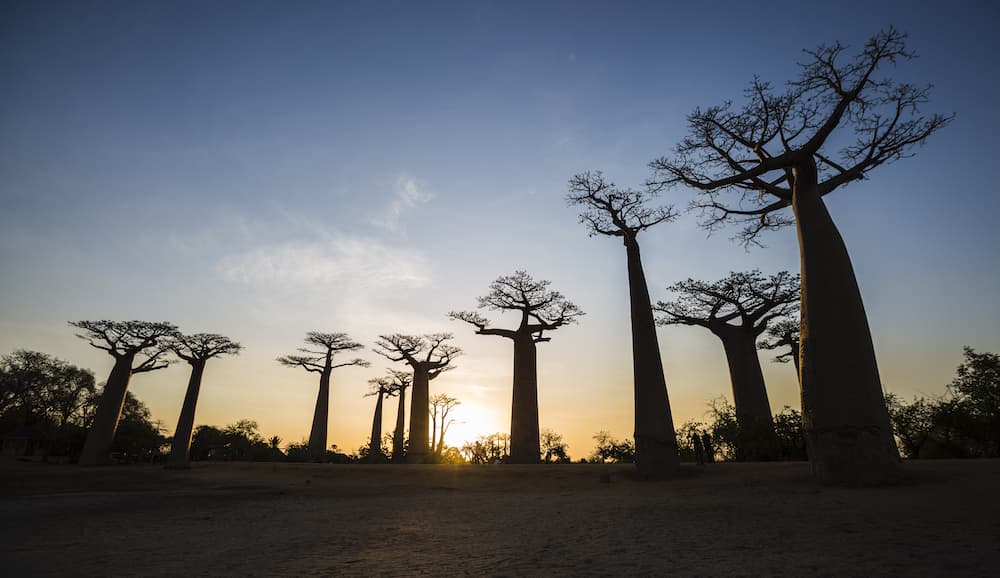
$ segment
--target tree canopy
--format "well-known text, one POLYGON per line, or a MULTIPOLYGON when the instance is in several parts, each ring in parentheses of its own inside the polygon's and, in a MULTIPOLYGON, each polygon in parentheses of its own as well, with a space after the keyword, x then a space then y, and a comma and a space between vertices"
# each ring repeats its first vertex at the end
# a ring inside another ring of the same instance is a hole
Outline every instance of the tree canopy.
POLYGON ((736 107, 731 101, 704 109, 698 107, 688 117, 689 134, 676 147, 673 156, 656 159, 649 164, 654 173, 648 184, 655 189, 679 184, 703 191, 691 207, 701 212, 703 225, 711 230, 731 221, 744 225, 738 237, 746 244, 757 243, 758 233, 794 222, 784 209, 790 206, 796 177, 794 169, 810 162, 816 166, 818 193, 823 196, 850 182, 861 180, 874 168, 910 155, 914 146, 921 145, 932 134, 949 123, 953 116, 940 114, 922 115, 921 108, 928 100, 931 87, 894 81, 888 67, 916 56, 905 45, 906 35, 890 27, 871 37, 853 58, 846 56, 847 47, 837 43, 805 51, 808 59, 800 65, 800 75, 779 91, 769 82, 755 76, 745 94, 745 104, 736 107))

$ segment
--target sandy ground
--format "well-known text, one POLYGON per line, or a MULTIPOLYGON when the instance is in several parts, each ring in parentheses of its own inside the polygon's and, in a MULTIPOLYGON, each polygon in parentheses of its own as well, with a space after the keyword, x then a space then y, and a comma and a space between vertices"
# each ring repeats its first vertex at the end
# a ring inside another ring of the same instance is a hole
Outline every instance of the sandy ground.
POLYGON ((911 462, 906 465, 909 480, 892 487, 864 488, 824 487, 813 482, 806 463, 685 465, 679 478, 658 482, 633 480, 630 466, 573 465, 551 466, 382 466, 302 464, 198 464, 190 471, 173 471, 151 466, 81 467, 0 461, 0 574, 11 576, 70 575, 216 576, 473 575, 675 575, 1000 576, 1000 460, 911 462))

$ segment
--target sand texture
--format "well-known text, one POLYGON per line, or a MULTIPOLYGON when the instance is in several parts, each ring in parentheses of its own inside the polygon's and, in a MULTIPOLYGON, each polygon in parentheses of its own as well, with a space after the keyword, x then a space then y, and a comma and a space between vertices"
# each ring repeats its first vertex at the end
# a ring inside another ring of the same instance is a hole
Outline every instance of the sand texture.
POLYGON ((389 466, 246 463, 196 463, 192 470, 174 471, 152 466, 81 467, 0 461, 0 548, 3 552, 3 575, 142 576, 567 575, 994 576, 1000 571, 1000 460, 971 460, 907 462, 908 480, 896 486, 868 488, 826 487, 813 482, 806 463, 684 465, 679 478, 655 483, 635 480, 630 466, 575 465, 543 466, 389 466))

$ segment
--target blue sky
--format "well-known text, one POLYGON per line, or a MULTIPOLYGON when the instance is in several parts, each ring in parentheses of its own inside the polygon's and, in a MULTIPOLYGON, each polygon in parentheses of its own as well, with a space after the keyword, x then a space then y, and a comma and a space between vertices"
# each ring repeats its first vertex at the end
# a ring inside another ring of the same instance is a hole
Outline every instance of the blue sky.
MULTIPOLYGON (((379 333, 453 330, 467 354, 431 388, 464 400, 456 437, 508 428, 511 366, 509 343, 473 335, 469 327, 444 318, 448 310, 471 308, 493 278, 520 268, 547 280, 588 312, 579 325, 559 330, 539 352, 541 424, 566 434, 573 456, 585 455, 597 430, 631 435, 631 394, 624 251, 613 239, 590 239, 563 198, 569 176, 598 168, 623 186, 645 180, 648 161, 669 151, 685 133, 684 116, 695 107, 736 100, 754 74, 779 84, 794 77, 802 49, 837 40, 855 47, 887 24, 906 31, 919 59, 898 66, 897 79, 936 85, 928 111, 957 114, 956 120, 909 159, 884 167, 827 199, 852 254, 871 322, 885 387, 904 396, 940 393, 961 359, 961 345, 1000 351, 997 194, 993 173, 1000 93, 994 58, 1000 51, 993 30, 1000 8, 985 2, 769 3, 631 2, 364 2, 144 2, 3 2, 0 6, 0 297, 0 353, 22 347, 50 352, 106 376, 111 359, 73 337, 67 319, 170 319, 184 330, 221 332, 247 345, 243 356, 209 365, 197 422, 221 425, 250 416, 267 432, 294 441, 307 435, 315 392, 314 376, 278 366, 273 359, 296 349, 307 330, 346 331, 369 347, 379 333)), ((709 238, 690 214, 640 237, 653 299, 669 298, 664 286, 686 277, 716 279, 735 269, 798 270, 794 231, 770 234, 763 249, 744 250, 724 231, 709 238)), ((729 392, 721 344, 695 327, 661 328, 661 348, 677 424, 702 415, 707 399, 729 392)), ((388 365, 371 352, 372 368, 337 373, 331 407, 331 441, 357 448, 370 426, 371 398, 362 398, 367 383, 388 365)), ((187 379, 181 365, 134 379, 132 389, 172 431, 187 379)), ((770 363, 762 354, 773 409, 799 404, 792 368, 770 363)), ((663 199, 684 208, 693 193, 676 189, 663 199)))

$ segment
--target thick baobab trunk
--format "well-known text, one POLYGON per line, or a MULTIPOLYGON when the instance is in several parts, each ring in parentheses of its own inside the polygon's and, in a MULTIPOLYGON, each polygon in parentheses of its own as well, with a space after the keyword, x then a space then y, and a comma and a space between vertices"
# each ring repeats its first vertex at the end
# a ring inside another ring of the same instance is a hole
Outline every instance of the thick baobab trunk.
POLYGON ((740 446, 738 450, 738 458, 748 460, 772 460, 778 458, 779 448, 774 430, 773 420, 755 342, 756 333, 738 328, 718 335, 723 343, 728 363, 738 424, 740 429, 740 446))
POLYGON ((192 369, 182 408, 171 446, 171 452, 168 459, 167 468, 190 468, 190 460, 189 453, 197 402, 199 397, 200 387, 205 365, 205 361, 191 362, 192 369))
POLYGON ((793 202, 801 254, 801 282, 800 375, 803 423, 813 473, 822 480, 836 482, 879 482, 896 480, 900 472, 898 452, 894 443, 877 367, 873 344, 861 296, 846 247, 817 190, 815 165, 798 168, 793 202))
POLYGON ((116 357, 116 362, 107 380, 92 424, 87 436, 79 461, 80 465, 88 466, 95 465, 102 465, 110 463, 110 453, 121 412, 123 408, 132 371, 132 365, 135 353, 116 357))
POLYGON ((330 389, 331 371, 326 370, 321 373, 320 384, 309 441, 309 455, 313 460, 322 461, 326 456, 330 389))
POLYGON ((368 455, 368 459, 369 463, 378 463, 382 461, 381 445, 383 404, 383 392, 380 390, 378 394, 372 429, 371 438, 368 455))
POLYGON ((392 449, 392 463, 400 463, 404 455, 404 430, 405 420, 406 388, 401 388, 399 394, 399 401, 397 413, 396 423, 393 436, 392 449))
POLYGON ((428 462, 429 444, 429 377, 427 368, 414 368, 412 388, 412 397, 410 413, 409 444, 406 462, 418 464, 428 462))
POLYGON ((634 380, 636 462, 640 475, 647 477, 660 477, 672 475, 679 466, 679 458, 672 418, 646 279, 642 268, 638 243, 635 239, 626 237, 625 244, 627 253, 632 335, 634 380))
POLYGON ((517 464, 534 464, 540 461, 540 437, 538 409, 536 346, 531 333, 518 333, 514 338, 514 368, 509 462, 517 464))

